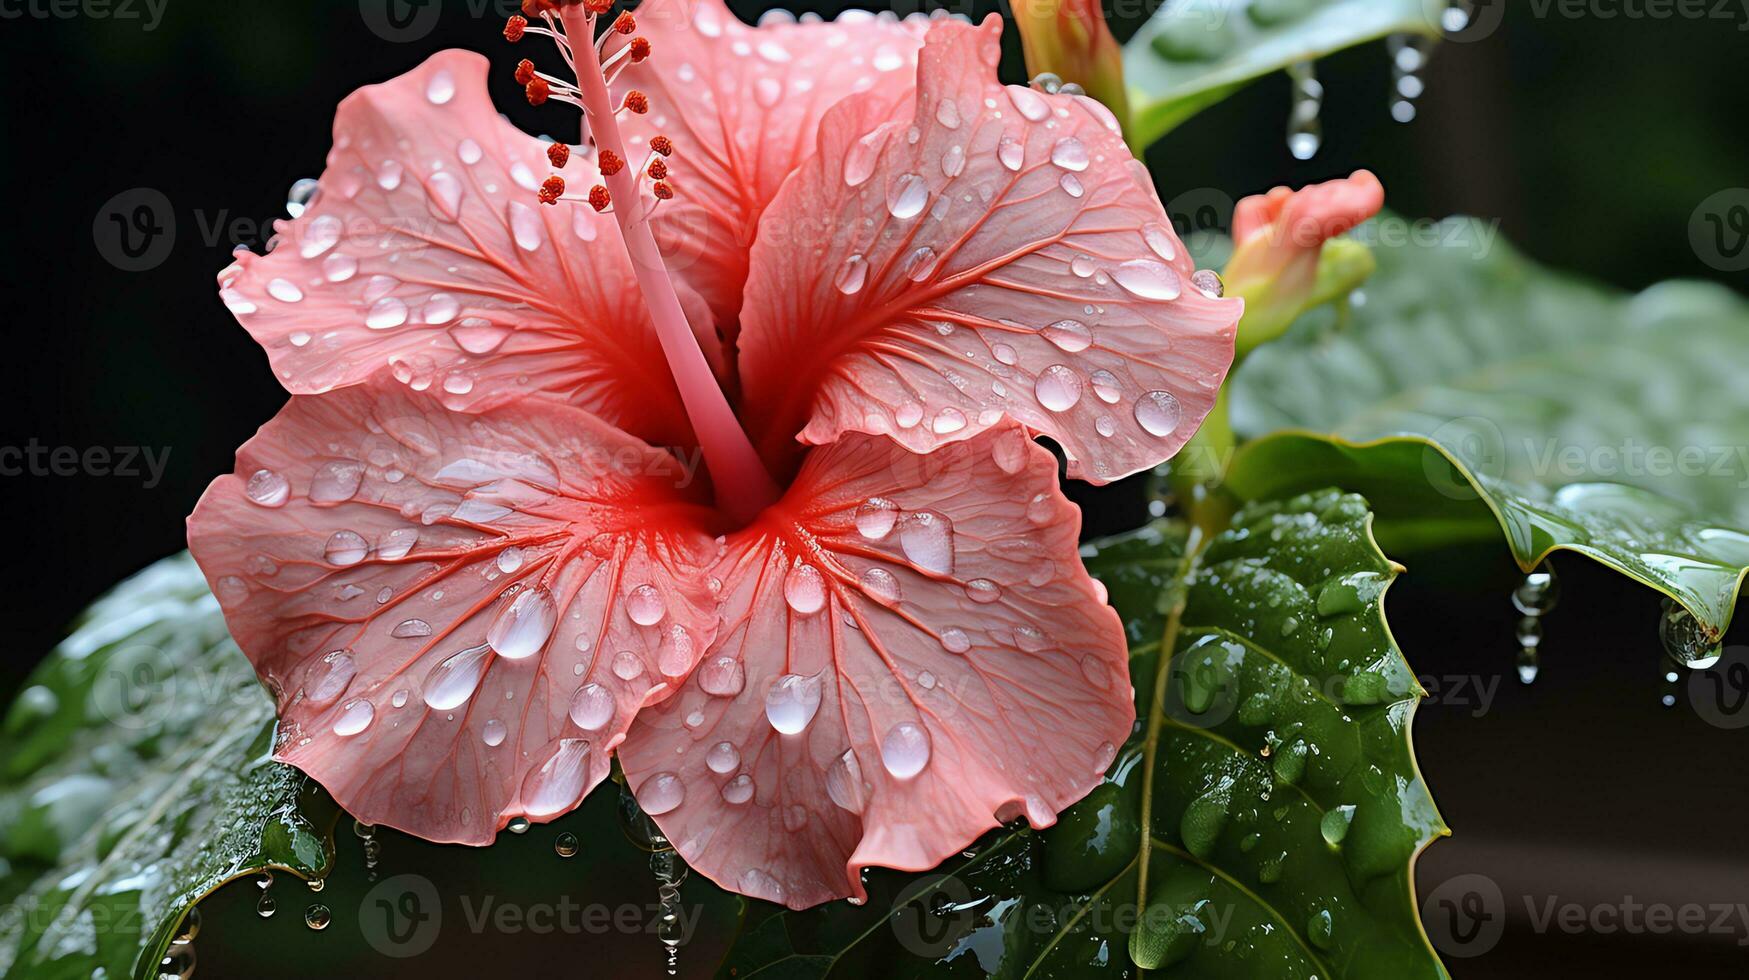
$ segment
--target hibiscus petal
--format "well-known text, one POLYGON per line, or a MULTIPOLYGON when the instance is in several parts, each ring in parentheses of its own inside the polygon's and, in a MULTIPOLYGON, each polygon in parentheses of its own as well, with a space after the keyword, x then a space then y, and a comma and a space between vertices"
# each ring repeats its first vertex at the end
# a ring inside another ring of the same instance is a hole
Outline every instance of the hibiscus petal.
POLYGON ((275 757, 310 773, 354 816, 441 842, 488 843, 513 815, 544 822, 568 810, 609 771, 608 757, 643 704, 670 694, 714 636, 715 604, 699 571, 716 553, 678 462, 575 408, 532 400, 474 416, 446 412, 432 398, 380 381, 319 396, 298 396, 238 453, 237 473, 215 480, 189 520, 189 545, 225 611, 230 631, 278 702, 280 725, 275 757))
POLYGON ((677 149, 667 164, 679 194, 661 206, 652 225, 671 269, 706 297, 731 341, 747 271, 747 250, 760 215, 791 171, 812 154, 819 120, 830 107, 854 92, 867 91, 887 105, 910 97, 918 51, 928 19, 918 16, 899 21, 891 15, 847 10, 834 21, 797 23, 792 19, 768 20, 755 29, 740 22, 720 0, 651 0, 635 10, 639 32, 652 42, 653 56, 623 73, 615 90, 641 89, 651 96, 654 112, 621 121, 628 143, 637 153, 657 134, 669 136, 677 149))
POLYGON ((718 569, 724 599, 718 639, 678 695, 640 714, 619 757, 639 800, 692 867, 728 888, 798 908, 841 897, 865 897, 859 871, 873 865, 921 871, 934 866, 1003 819, 1023 814, 1037 827, 1094 787, 1133 722, 1122 626, 1077 558, 1078 511, 1057 491, 1054 459, 1014 425, 925 456, 912 456, 883 437, 852 436, 811 453, 788 495, 756 525, 731 537, 718 569))
POLYGON ((1163 212, 1145 169, 1125 148, 1109 113, 1090 99, 998 85, 994 73, 1000 21, 993 16, 980 27, 949 21, 932 25, 921 57, 915 109, 889 117, 876 101, 853 96, 824 118, 817 155, 797 171, 766 210, 754 245, 743 313, 740 363, 746 403, 762 450, 773 456, 800 430, 800 441, 821 445, 848 431, 888 433, 916 452, 981 432, 1005 415, 1056 439, 1070 458, 1070 474, 1103 483, 1161 462, 1188 440, 1208 410, 1231 362, 1240 302, 1207 297, 1189 283, 1194 266, 1163 212))
MULTIPOLYGON (((386 366, 411 387, 433 390, 454 410, 476 410, 533 392, 551 393, 655 443, 677 445, 689 441, 690 427, 652 329, 615 222, 580 203, 539 204, 535 189, 551 170, 544 143, 519 131, 498 114, 486 91, 487 60, 477 54, 447 50, 389 82, 362 88, 340 104, 320 193, 298 219, 276 224, 279 243, 268 255, 243 254, 219 275, 222 299, 267 352, 276 374, 292 393, 308 394, 357 383, 386 366)), ((720 352, 703 302, 686 290, 682 298, 709 354, 720 363, 720 352)), ((584 153, 574 153, 562 174, 575 189, 585 190, 600 178, 584 153)))

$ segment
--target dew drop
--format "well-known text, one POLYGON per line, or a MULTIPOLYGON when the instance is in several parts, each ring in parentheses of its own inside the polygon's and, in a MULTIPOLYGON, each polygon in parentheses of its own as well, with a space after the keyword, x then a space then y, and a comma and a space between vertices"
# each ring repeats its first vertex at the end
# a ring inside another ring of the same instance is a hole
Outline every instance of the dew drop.
POLYGON ((651 584, 640 584, 631 590, 625 601, 625 607, 628 617, 635 623, 641 626, 652 626, 660 622, 666 614, 665 604, 658 590, 651 584))
POLYGON ((1147 392, 1137 400, 1134 410, 1136 420, 1146 432, 1157 437, 1169 437, 1179 426, 1182 415, 1182 408, 1177 398, 1170 393, 1162 390, 1147 392))
POLYGON ((1053 412, 1063 412, 1077 404, 1082 396, 1083 386, 1081 379, 1070 367, 1059 364, 1048 367, 1040 373, 1035 383, 1035 396, 1042 406, 1053 412))
POLYGON ((1112 373, 1103 369, 1093 371, 1089 378, 1095 394, 1101 401, 1110 404, 1115 404, 1120 400, 1122 394, 1119 381, 1112 373))
POLYGON ((949 130, 957 130, 961 122, 961 117, 957 103, 953 98, 945 96, 938 99, 936 106, 935 117, 938 124, 949 130))
POLYGON ((430 708, 447 711, 464 703, 472 696, 485 672, 490 646, 484 644, 461 651, 438 663, 426 676, 421 697, 430 708))
POLYGON ((639 787, 635 794, 639 804, 646 814, 654 816, 672 811, 683 802, 685 794, 685 786, 678 776, 671 772, 660 772, 652 776, 639 787))
POLYGON ((1092 331, 1085 323, 1072 319, 1063 319, 1044 327, 1041 331, 1044 337, 1054 345, 1065 352, 1074 353, 1082 351, 1092 345, 1093 339, 1092 331))
POLYGON ((1175 300, 1181 293, 1181 279, 1171 267, 1151 259, 1133 259, 1120 264, 1111 271, 1112 278, 1125 290, 1143 299, 1162 300, 1175 300))
POLYGON ((968 423, 967 418, 963 412, 956 408, 950 406, 942 409, 934 418, 931 423, 931 430, 939 435, 952 434, 965 428, 968 423))
POLYGON ((620 651, 615 655, 611 665, 611 669, 615 676, 623 680, 632 680, 640 676, 644 671, 643 663, 637 656, 630 651, 620 651))
POLYGON ((495 747, 503 743, 507 736, 507 727, 500 719, 488 719, 482 727, 482 741, 489 747, 495 747))
POLYGON ((814 566, 807 564, 797 564, 787 573, 784 583, 784 593, 787 604, 798 615, 809 616, 819 612, 825 606, 826 596, 822 575, 814 566))
POLYGON ((922 282, 928 279, 935 271, 939 258, 935 250, 928 246, 920 246, 910 253, 906 261, 906 275, 912 282, 922 282))
POLYGON ((944 175, 949 178, 957 177, 964 169, 966 157, 963 147, 956 144, 948 148, 941 160, 941 168, 944 175))
POLYGON ((1086 171, 1091 161, 1086 147, 1078 138, 1071 136, 1057 140, 1052 149, 1050 159, 1053 164, 1066 170, 1077 172, 1086 171))
POLYGON ((330 255, 323 261, 322 268, 323 277, 330 283, 338 283, 348 281, 356 274, 358 267, 358 261, 351 256, 337 252, 330 255))
POLYGON ((902 588, 896 577, 888 570, 878 567, 870 567, 863 572, 859 579, 860 584, 865 593, 883 604, 893 605, 902 599, 902 588))
POLYGON ((1000 163, 1011 172, 1017 172, 1023 167, 1025 151, 1024 145, 1018 140, 1011 136, 1004 135, 998 143, 997 154, 1000 163))
POLYGON ((867 806, 866 793, 860 762, 853 749, 847 749, 828 769, 826 776, 826 786, 829 798, 840 808, 853 813, 862 813, 867 806))
POLYGON ((533 655, 543 648, 551 637, 557 618, 557 612, 553 596, 546 587, 537 586, 520 592, 502 608, 488 630, 487 641, 492 650, 506 659, 519 660, 533 655))
POLYGON ((739 659, 726 655, 718 655, 705 662, 699 669, 699 685, 702 690, 715 697, 732 697, 738 695, 745 687, 745 674, 743 665, 739 659))
POLYGON ((801 733, 810 724, 818 710, 822 694, 822 680, 820 675, 805 676, 796 674, 786 674, 777 678, 764 698, 767 718, 773 729, 781 734, 790 735, 801 733))
POLYGON ((356 532, 349 530, 342 530, 332 534, 325 545, 324 558, 331 564, 344 567, 356 564, 364 559, 368 553, 368 545, 364 538, 356 532))
POLYGON ((965 653, 970 649, 971 645, 969 637, 963 630, 956 627, 950 627, 941 631, 939 639, 944 649, 952 653, 965 653))
POLYGON ((360 488, 365 471, 365 464, 356 460, 330 460, 319 467, 312 479, 309 495, 311 502, 322 504, 332 504, 350 500, 360 488))
POLYGON ((989 579, 977 578, 966 582, 964 588, 967 595, 973 602, 984 604, 996 602, 1001 598, 1001 588, 997 583, 989 579))
POLYGON ((902 780, 914 777, 926 767, 930 756, 930 739, 926 730, 915 723, 903 722, 892 727, 882 740, 881 751, 883 765, 893 777, 902 780))
POLYGON ((384 330, 399 327, 407 322, 409 314, 408 308, 402 300, 391 296, 386 296, 375 301, 366 314, 365 325, 372 330, 384 330))
POLYGON ((855 254, 847 258, 836 274, 834 284, 841 293, 852 295, 860 291, 866 282, 868 267, 866 259, 861 254, 855 254))
POLYGON ((867 540, 882 540, 889 534, 898 517, 899 509, 892 501, 882 497, 871 497, 862 503, 856 511, 854 520, 859 534, 867 540))
POLYGON ((592 732, 599 731, 611 721, 615 713, 615 703, 613 695, 601 684, 591 683, 578 688, 574 693, 569 706, 568 714, 572 721, 585 731, 592 732))
POLYGON ((545 817, 568 811, 582 795, 588 771, 587 759, 591 743, 582 739, 562 738, 539 767, 531 770, 524 781, 521 794, 525 812, 529 817, 545 817))
POLYGON ((455 175, 447 171, 440 170, 432 174, 429 178, 432 202, 435 206, 438 216, 449 221, 455 221, 459 218, 461 201, 464 191, 461 182, 455 175))
POLYGON ((936 513, 924 511, 905 515, 899 529, 901 547, 906 557, 921 569, 943 575, 951 573, 954 563, 952 526, 948 519, 936 513))
POLYGON ((555 853, 562 858, 572 858, 578 853, 580 846, 579 840, 575 834, 566 832, 558 835, 554 843, 555 853))
MULTIPOLYGON (((928 203, 929 195, 928 185, 921 176, 911 173, 905 173, 896 178, 888 188, 887 203, 889 213, 896 219, 909 219, 920 213, 928 203)), ((952 105, 951 101, 944 101, 943 104, 952 105)))
POLYGON ((398 638, 413 638, 430 636, 433 631, 429 623, 420 619, 408 619, 395 626, 391 632, 392 636, 398 638))
POLYGON ((463 163, 471 166, 478 163, 483 157, 483 151, 479 144, 471 138, 463 138, 457 146, 457 156, 463 163))
POLYGON ((356 735, 368 728, 374 718, 374 705, 366 698, 355 698, 344 703, 341 708, 341 712, 334 723, 333 730, 336 735, 346 737, 356 735))
POLYGON ((1049 114, 1049 106, 1045 99, 1038 93, 1027 87, 1009 84, 1006 89, 1011 101, 1023 117, 1032 122, 1043 122, 1049 114))
POLYGON ((706 755, 707 767, 713 772, 720 774, 726 774, 734 771, 740 765, 740 753, 734 744, 728 741, 719 741, 710 748, 706 755))
POLYGON ((755 789, 753 781, 750 775, 742 773, 729 780, 722 788, 721 793, 723 800, 732 805, 742 805, 752 799, 755 789))
POLYGON ((250 476, 245 485, 245 493, 250 501, 260 506, 274 508, 281 506, 288 500, 290 490, 289 481, 283 476, 269 469, 259 469, 250 476))
POLYGON ((324 706, 339 698, 350 684, 356 672, 356 661, 347 649, 329 652, 323 659, 323 664, 316 679, 307 685, 305 691, 305 701, 314 706, 324 706))
POLYGON ((456 90, 455 80, 451 72, 447 70, 439 70, 432 75, 427 84, 426 95, 429 101, 435 105, 445 105, 454 97, 456 90))

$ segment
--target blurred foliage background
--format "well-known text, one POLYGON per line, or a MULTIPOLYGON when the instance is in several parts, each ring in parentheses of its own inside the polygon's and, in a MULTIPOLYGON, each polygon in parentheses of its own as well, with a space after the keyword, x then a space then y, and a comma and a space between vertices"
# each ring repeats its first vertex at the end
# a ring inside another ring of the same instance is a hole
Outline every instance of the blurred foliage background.
MULTIPOLYGON (((0 569, 0 605, 10 626, 0 692, 7 696, 80 608, 121 577, 183 546, 183 519, 208 480, 230 469, 233 450, 285 400, 261 353, 219 304, 213 278, 236 245, 261 247, 293 181, 320 173, 334 105, 355 87, 405 71, 441 46, 470 46, 502 60, 498 102, 528 130, 573 124, 557 112, 520 105, 508 74, 515 59, 497 36, 505 5, 484 0, 330 2, 167 0, 62 4, 0 3, 0 185, 10 189, 0 233, 6 375, 0 446, 145 447, 170 454, 160 483, 142 476, 0 476, 11 555, 0 569), (93 235, 108 200, 135 187, 161 191, 175 219, 175 243, 153 269, 124 272, 105 259, 93 235), (366 26, 389 4, 429 29, 415 41, 387 40, 366 26)), ((1704 6, 1726 18, 1566 17, 1560 4, 1513 3, 1492 35, 1435 50, 1416 121, 1401 126, 1387 112, 1391 71, 1382 44, 1345 52, 1322 63, 1325 145, 1312 161, 1295 161, 1283 141, 1290 91, 1285 75, 1264 79, 1177 130, 1147 155, 1165 201, 1190 191, 1217 200, 1370 168, 1382 177, 1392 209, 1414 217, 1466 212, 1500 220, 1503 233, 1537 260, 1631 289, 1670 277, 1709 276, 1744 290, 1749 280, 1708 267, 1689 246, 1689 217, 1709 194, 1749 183, 1749 87, 1741 82, 1749 38, 1747 5, 1704 6)), ((1433 702, 1417 724, 1422 767, 1458 839, 1436 845, 1422 863, 1422 887, 1476 869, 1515 883, 1554 876, 1544 892, 1617 868, 1602 894, 1745 902, 1749 846, 1709 836, 1739 820, 1749 797, 1740 773, 1749 751, 1687 712, 1661 708, 1655 598, 1621 579, 1565 558, 1566 600, 1550 621, 1543 681, 1525 689, 1511 676, 1513 571, 1502 547, 1416 562, 1392 597, 1392 626, 1419 673, 1494 678, 1500 685, 1478 721, 1478 704, 1433 702)), ((1515 932, 1480 966, 1452 963, 1455 976, 1534 976, 1595 963, 1603 976, 1664 964, 1675 950, 1699 977, 1744 961, 1733 937, 1570 937, 1515 932)), ((1135 483, 1083 499, 1090 534, 1132 527, 1144 518, 1142 492, 1135 483)), ((1114 23, 1124 38, 1154 5, 1119 0, 1114 23)), ((1017 36, 1008 34, 1007 80, 1024 80, 1017 36)), ((951 9, 980 16, 999 7, 983 0, 951 9)), ((764 4, 733 3, 748 18, 764 4)))

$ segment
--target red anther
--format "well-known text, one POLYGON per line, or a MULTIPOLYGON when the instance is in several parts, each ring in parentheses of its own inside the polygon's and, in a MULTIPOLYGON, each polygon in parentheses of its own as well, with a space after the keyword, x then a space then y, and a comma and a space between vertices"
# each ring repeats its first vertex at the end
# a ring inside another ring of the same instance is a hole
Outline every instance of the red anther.
POLYGON ((639 114, 647 113, 649 106, 648 97, 638 89, 627 92, 624 101, 625 107, 634 113, 639 114))
POLYGON ((506 41, 513 43, 519 42, 523 37, 528 24, 527 19, 520 15, 512 15, 508 19, 503 30, 503 35, 506 41))
POLYGON ((671 140, 667 137, 663 135, 657 135, 650 140, 649 145, 652 151, 662 156, 666 157, 672 155, 674 148, 671 140))
POLYGON ((660 181, 665 179, 668 175, 668 169, 664 161, 660 159, 656 159, 651 161, 647 169, 647 173, 652 179, 660 181))
POLYGON ((596 185, 590 190, 588 201, 592 208, 598 212, 604 211, 611 205, 611 197, 606 187, 602 185, 596 185))
POLYGON ((611 176, 618 173, 624 167, 624 161, 612 151, 604 148, 599 151, 598 168, 603 176, 611 176))
POLYGON ((672 198, 674 194, 672 187, 664 181, 657 181, 652 185, 652 190, 656 198, 660 200, 667 200, 672 198))
POLYGON ((537 106, 542 105, 548 98, 550 94, 550 86, 543 78, 535 77, 525 84, 525 94, 530 105, 537 106))
POLYGON ((556 142, 548 145, 546 153, 550 162, 555 169, 562 169, 567 165, 570 154, 570 147, 566 144, 556 142))
POLYGON ((651 53, 652 45, 645 37, 633 37, 629 43, 630 53, 630 60, 634 63, 639 63, 647 59, 651 53))
POLYGON ((514 76, 518 84, 526 87, 535 79, 536 75, 535 65, 528 59, 523 59, 517 65, 514 76))
POLYGON ((583 0, 583 4, 589 14, 598 15, 608 13, 612 6, 612 0, 583 0))
POLYGON ((522 0, 521 8, 528 17, 536 17, 554 10, 560 5, 552 0, 522 0))
POLYGON ((636 29, 635 20, 631 12, 627 11, 621 13, 612 24, 612 30, 623 35, 632 34, 636 29))
POLYGON ((544 181, 538 192, 538 198, 542 204, 555 205, 564 192, 565 188, 565 182, 562 177, 553 174, 544 181))

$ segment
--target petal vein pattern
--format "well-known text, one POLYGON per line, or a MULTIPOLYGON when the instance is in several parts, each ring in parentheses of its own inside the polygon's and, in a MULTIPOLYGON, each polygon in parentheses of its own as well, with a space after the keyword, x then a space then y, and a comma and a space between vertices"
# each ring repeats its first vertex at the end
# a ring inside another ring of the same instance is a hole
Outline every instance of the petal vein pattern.
POLYGON ((693 867, 732 890, 800 908, 838 897, 865 897, 859 874, 867 865, 926 870, 1001 820, 1023 815, 1040 827, 1094 786, 1133 722, 1124 639, 1118 617, 1099 597, 1077 554, 1078 511, 1058 493, 1053 457, 1010 425, 922 457, 883 438, 853 435, 811 454, 789 493, 758 525, 731 536, 717 570, 723 601, 718 638, 679 694, 641 713, 619 757, 639 800, 693 867))
POLYGON ((702 574, 717 550, 679 462, 571 407, 533 400, 471 416, 446 411, 431 398, 380 380, 323 395, 297 397, 239 452, 236 473, 214 481, 189 520, 189 543, 225 613, 231 632, 277 701, 280 723, 274 756, 313 775, 354 816, 436 841, 485 844, 514 816, 545 821, 568 811, 609 772, 609 759, 639 708, 670 694, 714 637, 716 604, 702 574))
POLYGON ((894 111, 886 100, 854 95, 827 114, 820 128, 819 152, 791 177, 765 212, 752 251, 742 321, 740 366, 751 426, 768 459, 793 443, 826 444, 844 432, 887 433, 915 452, 972 436, 1007 416, 1061 444, 1075 476, 1103 483, 1159 463, 1176 452, 1198 427, 1230 365, 1240 302, 1205 296, 1189 283, 1194 267, 1159 204, 1146 170, 1125 148, 1109 113, 1087 97, 1048 94, 996 82, 998 18, 977 27, 950 21, 933 24, 919 59, 917 96, 894 111))
MULTIPOLYGON (((359 89, 341 104, 319 194, 298 219, 276 225, 278 244, 267 255, 244 254, 219 274, 222 300, 268 354, 277 378, 295 395, 353 385, 384 369, 415 390, 430 390, 452 409, 473 411, 536 392, 575 405, 658 445, 685 445, 691 430, 641 300, 615 221, 575 201, 541 206, 535 192, 551 167, 544 143, 517 130, 497 112, 486 92, 487 59, 464 51, 445 51, 392 81, 359 89)), ((709 359, 721 371, 722 354, 702 299, 683 288, 681 298, 709 359)), ((558 173, 580 187, 600 180, 590 155, 578 151, 558 173)))

